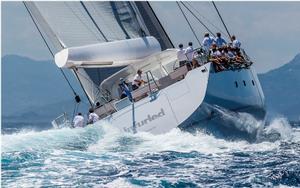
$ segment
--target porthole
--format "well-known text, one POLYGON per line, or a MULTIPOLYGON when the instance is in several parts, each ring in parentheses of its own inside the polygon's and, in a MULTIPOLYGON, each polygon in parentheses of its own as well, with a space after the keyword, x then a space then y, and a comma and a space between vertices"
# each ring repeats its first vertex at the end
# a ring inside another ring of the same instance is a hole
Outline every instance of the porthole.
POLYGON ((244 86, 246 86, 246 83, 244 79, 243 82, 244 86))
POLYGON ((252 79, 252 85, 255 86, 255 83, 252 79))
POLYGON ((235 83, 236 88, 238 88, 238 82, 236 80, 235 83))

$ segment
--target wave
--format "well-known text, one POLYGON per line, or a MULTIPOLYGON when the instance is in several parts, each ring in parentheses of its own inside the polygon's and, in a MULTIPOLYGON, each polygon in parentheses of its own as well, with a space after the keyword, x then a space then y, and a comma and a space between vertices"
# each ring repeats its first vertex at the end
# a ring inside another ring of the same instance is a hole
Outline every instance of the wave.
POLYGON ((2 152, 19 151, 41 150, 58 149, 60 148, 65 149, 85 149, 88 145, 97 141, 102 137, 103 133, 102 126, 88 126, 84 128, 70 129, 71 128, 56 129, 51 129, 43 131, 39 131, 30 130, 26 129, 18 132, 19 133, 5 135, 1 135, 2 139, 2 152))
MULTIPOLYGON (((38 132, 34 131, 23 131, 15 134, 7 135, 2 135, 2 152, 19 151, 24 151, 57 149, 86 150, 90 152, 98 153, 111 152, 131 152, 136 153, 169 151, 188 152, 195 151, 207 154, 214 154, 226 152, 234 150, 239 151, 266 151, 276 149, 280 144, 280 140, 293 140, 299 143, 300 137, 299 130, 290 126, 286 119, 282 118, 275 119, 261 131, 257 133, 257 141, 253 143, 243 140, 228 140, 216 137, 212 134, 208 134, 200 129, 193 133, 185 132, 178 129, 174 129, 165 134, 159 135, 154 135, 149 133, 141 132, 134 134, 125 133, 107 123, 100 123, 82 128, 72 129, 68 128, 58 129, 52 129, 38 132)), ((245 118, 245 129, 249 130, 249 123, 254 120, 245 118)), ((242 125, 242 120, 239 124, 242 125)))

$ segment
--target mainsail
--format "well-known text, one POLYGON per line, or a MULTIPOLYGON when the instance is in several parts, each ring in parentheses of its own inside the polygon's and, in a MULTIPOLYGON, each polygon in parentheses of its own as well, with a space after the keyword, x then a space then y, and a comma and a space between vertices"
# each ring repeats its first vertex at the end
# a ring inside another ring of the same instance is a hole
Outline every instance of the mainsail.
MULTIPOLYGON (((106 42, 134 38, 145 36, 154 36, 159 42, 163 49, 172 48, 173 45, 160 23, 148 2, 127 2, 117 1, 111 2, 99 1, 77 2, 68 1, 68 2, 27 2, 25 4, 35 20, 43 31, 47 40, 51 45, 51 49, 55 53, 67 47, 72 47, 106 42)), ((93 103, 100 101, 100 93, 99 86, 103 80, 112 74, 120 70, 125 67, 115 67, 111 68, 84 68, 73 69, 90 101, 93 103)))

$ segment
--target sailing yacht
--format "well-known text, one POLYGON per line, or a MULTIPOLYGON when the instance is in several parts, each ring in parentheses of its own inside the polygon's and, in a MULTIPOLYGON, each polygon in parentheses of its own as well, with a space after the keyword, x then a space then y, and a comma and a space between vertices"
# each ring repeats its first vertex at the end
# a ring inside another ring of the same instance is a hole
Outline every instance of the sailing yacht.
MULTIPOLYGON (((255 71, 252 66, 221 71, 216 71, 212 63, 208 61, 207 54, 202 54, 200 49, 194 50, 198 54, 196 58, 201 66, 191 69, 185 65, 180 67, 177 57, 177 51, 168 35, 148 2, 135 1, 129 2, 99 2, 90 1, 86 2, 24 2, 25 6, 30 14, 40 33, 54 57, 56 65, 60 68, 69 69, 73 72, 84 91, 91 105, 100 118, 100 122, 106 121, 126 132, 138 132, 142 131, 160 134, 167 132, 174 128, 185 129, 196 125, 220 124, 230 129, 231 125, 228 121, 222 121, 220 109, 225 109, 235 113, 247 113, 259 120, 263 120, 265 116, 265 110, 264 95, 255 71), (142 70, 144 74, 142 76, 147 82, 136 90, 131 92, 127 98, 120 98, 122 92, 120 87, 124 80, 128 83, 132 82, 137 70, 142 70)), ((244 54, 246 61, 250 61, 245 53, 244 54)))

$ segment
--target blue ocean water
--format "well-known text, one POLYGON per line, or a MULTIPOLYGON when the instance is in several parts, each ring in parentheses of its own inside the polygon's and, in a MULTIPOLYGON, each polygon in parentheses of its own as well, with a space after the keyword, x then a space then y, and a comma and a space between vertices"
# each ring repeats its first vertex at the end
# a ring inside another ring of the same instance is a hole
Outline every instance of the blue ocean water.
POLYGON ((121 132, 108 124, 101 124, 75 129, 52 129, 39 131, 27 130, 22 129, 17 131, 2 133, 1 170, 2 179, 1 183, 2 187, 264 187, 283 186, 300 187, 300 126, 292 126, 283 118, 276 118, 257 135, 257 140, 251 143, 243 139, 233 140, 217 137, 199 130, 193 133, 185 132, 175 129, 168 133, 161 135, 154 135, 147 133, 128 134, 121 132))

